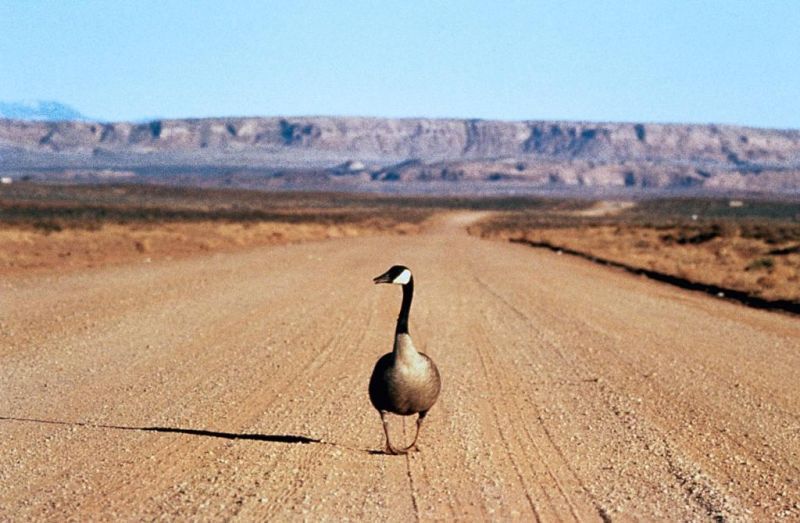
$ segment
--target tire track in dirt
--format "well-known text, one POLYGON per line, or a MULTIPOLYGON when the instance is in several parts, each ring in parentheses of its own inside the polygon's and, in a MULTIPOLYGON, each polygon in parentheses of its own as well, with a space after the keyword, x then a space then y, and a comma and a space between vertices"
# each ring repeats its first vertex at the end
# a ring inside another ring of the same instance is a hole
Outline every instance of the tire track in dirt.
MULTIPOLYGON (((704 452, 694 437, 680 441, 673 438, 654 437, 641 439, 652 448, 665 449, 659 452, 668 463, 668 467, 680 484, 685 486, 687 499, 695 499, 701 506, 715 514, 742 517, 741 500, 737 501, 723 485, 732 482, 737 473, 729 468, 716 466, 708 470, 711 463, 704 459, 695 459, 708 452, 708 446, 704 452), (698 496, 697 492, 706 492, 705 496, 698 496), (677 452, 679 447, 686 451, 677 452)), ((634 426, 642 424, 646 427, 655 424, 654 432, 664 432, 670 421, 664 414, 669 413, 674 415, 676 404, 684 406, 676 412, 687 412, 697 419, 709 418, 696 410, 697 398, 687 397, 677 394, 673 387, 654 390, 652 386, 639 389, 635 394, 625 393, 612 385, 624 383, 619 374, 603 381, 600 390, 605 391, 608 397, 606 402, 615 414, 628 419, 626 423, 634 426), (640 404, 631 409, 631 400, 625 398, 633 398, 640 404), (657 409, 649 405, 660 405, 657 409)), ((651 369, 659 368, 653 356, 665 351, 659 350, 643 354, 636 360, 631 359, 631 354, 617 353, 617 360, 628 377, 627 383, 635 386, 639 383, 651 384, 647 377, 631 379, 635 376, 641 376, 642 357, 654 362, 644 366, 651 369)), ((608 343, 611 348, 627 338, 624 333, 629 330, 629 326, 619 325, 613 335, 614 343, 608 343)), ((688 417, 684 424, 690 428, 695 421, 688 417)), ((791 462, 784 461, 781 467, 775 462, 776 468, 782 468, 791 462)), ((726 431, 721 431, 721 438, 728 438, 726 431)), ((603 336, 610 339, 609 333, 605 330, 603 336)), ((696 356, 694 352, 686 356, 690 358, 696 356)), ((657 373, 653 369, 650 374, 657 373)))
MULTIPOLYGON (((464 317, 470 314, 466 301, 461 299, 444 307, 438 296, 459 296, 455 291, 460 285, 454 280, 424 273, 417 276, 426 288, 415 301, 412 333, 421 350, 434 358, 444 378, 442 395, 425 422, 420 441, 422 452, 409 455, 412 471, 416 465, 424 474, 420 479, 419 503, 423 519, 487 519, 493 512, 490 489, 494 480, 485 473, 491 462, 483 460, 481 467, 476 458, 483 445, 480 440, 480 419, 470 407, 475 388, 469 379, 470 375, 462 370, 470 368, 472 351, 464 351, 463 347, 469 344, 468 332, 455 322, 441 321, 443 316, 464 317), (451 473, 464 466, 471 472, 468 477, 451 473), (435 445, 436 440, 445 441, 447 445, 435 445)), ((438 266, 448 259, 449 254, 445 245, 441 245, 431 259, 414 260, 414 265, 438 266)), ((413 425, 413 420, 409 419, 407 425, 413 425)))
MULTIPOLYGON (((527 328, 526 333, 537 340, 540 346, 552 349, 563 364, 562 368, 572 375, 572 383, 578 384, 585 383, 594 383, 597 379, 585 377, 591 374, 588 369, 578 363, 576 359, 569 359, 558 341, 546 336, 531 316, 515 305, 501 293, 496 290, 488 283, 476 275, 473 279, 481 288, 489 293, 503 307, 510 309, 513 317, 518 318, 527 328), (577 371, 582 368, 584 372, 577 371)), ((527 397, 528 404, 532 407, 534 416, 537 421, 547 443, 558 456, 572 478, 583 492, 587 495, 591 503, 602 517, 607 517, 605 510, 573 468, 562 449, 556 442, 543 420, 539 406, 533 398, 527 397)), ((513 324, 501 315, 488 323, 493 325, 498 333, 519 331, 519 326, 513 324)), ((534 365, 531 352, 526 350, 519 353, 529 366, 534 365)), ((578 519, 575 508, 565 494, 565 498, 570 505, 572 514, 578 519)), ((520 382, 516 387, 520 390, 526 390, 520 382)), ((524 429, 532 439, 527 424, 524 429)), ((514 365, 519 369, 519 362, 514 360, 514 365)), ((512 289, 509 295, 516 295, 516 291, 512 289)), ((559 482, 559 489, 564 493, 565 491, 559 482)), ((553 480, 558 482, 555 476, 551 474, 553 480)), ((570 383, 562 378, 562 383, 570 383)), ((541 454, 538 445, 536 450, 541 454)))
MULTIPOLYGON (((306 372, 310 374, 309 378, 314 378, 327 362, 334 350, 341 346, 336 343, 348 340, 354 336, 356 323, 355 317, 351 317, 344 324, 337 327, 335 335, 330 338, 321 351, 316 353, 312 359, 288 382, 292 385, 296 383, 301 374, 306 372)), ((298 493, 298 487, 303 483, 293 483, 291 487, 274 498, 274 502, 269 504, 265 508, 265 515, 268 520, 279 516, 284 507, 285 502, 298 493)), ((308 471, 312 467, 314 459, 327 450, 320 446, 309 450, 302 459, 293 462, 297 471, 296 476, 301 477, 304 471, 308 471)), ((354 345, 358 346, 363 341, 364 337, 362 328, 362 336, 356 337, 360 340, 354 345)), ((288 395, 292 388, 288 387, 284 392, 288 395)), ((372 316, 371 314, 365 325, 369 325, 372 316)), ((368 301, 363 297, 361 302, 368 301)))
MULTIPOLYGON (((679 483, 685 487, 687 499, 693 500, 712 517, 725 513, 729 517, 742 517, 743 513, 739 502, 724 493, 728 490, 721 488, 719 484, 702 472, 698 465, 687 460, 675 451, 676 445, 667 438, 652 436, 641 439, 645 446, 652 448, 660 447, 666 449, 659 453, 665 457, 669 469, 679 483)), ((651 416, 646 411, 646 417, 629 425, 629 433, 636 434, 647 434, 650 421, 659 416, 651 416), (644 430, 636 425, 643 425, 644 430)), ((617 413, 621 410, 619 406, 624 403, 623 394, 617 393, 606 399, 606 403, 613 412, 617 413)), ((621 359, 630 375, 636 375, 635 366, 621 359)), ((613 391, 605 380, 601 384, 600 390, 613 391)), ((620 378, 610 380, 613 383, 620 383, 620 378)), ((664 412, 668 412, 669 408, 665 407, 664 412)), ((632 412, 629 408, 625 412, 632 412)), ((661 429, 655 428, 656 432, 661 429)))
MULTIPOLYGON (((174 455, 174 450, 181 447, 176 438, 172 438, 172 442, 163 445, 165 438, 161 436, 155 436, 142 433, 134 435, 140 441, 138 446, 141 448, 142 441, 150 440, 154 449, 149 452, 150 459, 158 463, 163 461, 165 456, 174 455)), ((189 381, 184 389, 189 391, 199 383, 208 380, 209 376, 217 373, 219 368, 225 365, 225 357, 217 353, 206 352, 213 357, 198 359, 196 363, 211 369, 200 376, 189 381)), ((232 330, 236 330, 251 319, 248 315, 235 315, 236 321, 227 325, 216 325, 219 329, 214 336, 205 339, 203 343, 220 341, 232 330)), ((126 469, 121 477, 122 483, 118 484, 114 483, 114 475, 104 478, 104 486, 107 491, 123 492, 123 488, 130 477, 136 477, 142 475, 142 470, 130 475, 130 469, 126 469)), ((145 470, 149 467, 146 462, 140 465, 135 465, 145 470)), ((250 315, 259 313, 258 309, 250 311, 250 315)), ((69 472, 66 472, 64 480, 68 481, 69 472)), ((62 481, 56 481, 57 486, 62 481)))
MULTIPOLYGON (((480 482, 483 486, 482 491, 486 494, 486 485, 491 486, 493 482, 499 480, 502 490, 508 498, 518 498, 526 504, 529 512, 539 519, 539 509, 531 493, 532 488, 521 469, 522 465, 513 450, 509 435, 504 427, 507 423, 504 413, 499 410, 492 400, 487 422, 481 423, 483 435, 481 439, 486 442, 499 440, 499 453, 491 452, 486 457, 490 458, 494 468, 501 468, 511 471, 501 475, 495 479, 481 477, 480 482)), ((459 353, 465 345, 471 349, 466 355, 463 363, 452 364, 455 371, 477 359, 480 364, 479 371, 481 389, 485 391, 483 396, 493 397, 497 396, 496 389, 497 377, 488 361, 488 357, 481 348, 481 343, 477 343, 474 325, 480 322, 480 314, 469 301, 461 302, 457 317, 463 318, 470 327, 466 329, 460 328, 461 333, 456 333, 458 339, 452 345, 459 353), (473 354, 478 357, 468 357, 473 354)), ((468 275, 463 273, 452 274, 448 276, 454 280, 454 285, 442 294, 453 294, 456 290, 465 297, 470 294, 465 287, 469 280, 468 275)), ((484 506, 485 514, 495 514, 504 517, 521 517, 520 507, 510 511, 506 509, 498 510, 490 504, 484 506)), ((467 398, 460 398, 465 406, 483 403, 475 400, 469 401, 468 396, 475 394, 468 389, 467 398)), ((451 250, 444 239, 441 248, 445 258, 451 256, 451 250)), ((474 462, 466 455, 468 464, 474 462)), ((444 356, 449 359, 450 354, 445 351, 444 356)), ((450 387, 449 382, 445 381, 445 388, 450 387)), ((449 278, 440 278, 445 281, 449 278)))
MULTIPOLYGON (((289 485, 289 488, 281 487, 269 497, 263 507, 241 506, 242 514, 247 514, 254 518, 255 513, 260 518, 284 517, 294 513, 304 514, 308 510, 309 496, 314 490, 307 478, 315 476, 312 469, 320 469, 319 460, 328 459, 331 453, 337 453, 336 448, 343 448, 334 442, 323 445, 315 445, 290 448, 278 461, 274 460, 264 466, 271 468, 280 467, 281 461, 293 468, 288 476, 277 475, 269 481, 277 485, 289 485)), ((307 379, 313 381, 317 375, 337 374, 336 368, 339 364, 338 360, 334 361, 327 357, 339 351, 334 345, 341 346, 347 344, 348 340, 355 340, 354 346, 360 346, 365 331, 370 331, 369 327, 373 315, 369 316, 365 329, 360 325, 356 326, 361 332, 360 336, 355 334, 352 329, 340 330, 335 341, 318 354, 325 357, 325 362, 318 357, 311 362, 307 368, 312 368, 313 372, 304 373, 307 379)), ((292 401, 285 403, 285 411, 290 408, 302 408, 303 394, 296 390, 294 393, 286 392, 283 397, 291 397, 292 401), (300 406, 293 399, 300 400, 300 406)), ((228 475, 227 470, 231 467, 227 466, 215 471, 222 476, 228 475)), ((215 514, 220 517, 228 517, 236 513, 222 512, 215 514)), ((273 415, 282 415, 282 411, 273 411, 273 415)), ((248 485, 239 485, 244 490, 248 489, 248 485)), ((233 463, 237 462, 235 458, 226 461, 233 463)), ((357 308, 374 309, 374 307, 359 307, 357 308)), ((349 455, 355 449, 347 449, 349 455)))
MULTIPOLYGON (((660 389, 659 396, 671 396, 670 404, 678 403, 684 405, 684 412, 695 412, 694 400, 683 395, 673 394, 670 390, 660 389)), ((754 405, 762 400, 746 390, 740 390, 736 396, 728 399, 744 406, 754 405)), ((639 369, 640 365, 630 356, 619 354, 617 359, 627 370, 629 375, 635 375, 640 373, 639 369)), ((720 437, 726 439, 732 444, 737 445, 743 453, 748 454, 757 450, 746 446, 725 431, 720 431, 720 437)), ((726 378, 724 374, 718 373, 715 378, 717 382, 725 385, 727 389, 734 390, 740 388, 736 382, 726 378)), ((770 411, 795 421, 799 421, 797 415, 784 409, 771 406, 770 411)), ((614 339, 623 339, 625 328, 621 326, 620 331, 613 336, 614 339)), ((800 473, 798 466, 790 462, 784 462, 793 469, 795 473, 800 473)), ((763 462, 767 457, 760 455, 752 455, 751 457, 763 462)), ((771 458, 772 464, 776 465, 784 461, 777 458, 771 458)), ((653 358, 650 368, 658 368, 658 364, 653 358)), ((695 367, 702 367, 702 363, 698 359, 695 367)), ((694 358, 695 353, 687 355, 688 358, 694 358)), ((641 381, 646 381, 648 377, 643 377, 641 381)), ((782 423, 786 420, 779 420, 778 423, 782 423)), ((654 369, 651 374, 657 373, 654 369)))
MULTIPOLYGON (((627 430, 628 434, 636 437, 641 446, 652 449, 660 443, 667 449, 662 453, 667 459, 667 466, 669 470, 681 484, 686 484, 689 477, 695 478, 687 487, 687 500, 692 500, 711 517, 724 514, 728 516, 741 515, 737 510, 731 507, 723 507, 721 502, 712 502, 711 499, 720 500, 724 499, 717 488, 713 487, 707 479, 700 483, 698 473, 688 474, 686 465, 678 465, 678 463, 686 463, 684 459, 674 455, 673 447, 664 439, 660 440, 649 438, 644 435, 647 431, 645 419, 634 423, 627 422, 627 430), (701 487, 704 492, 710 493, 705 495, 699 494, 701 487)), ((616 416, 620 416, 621 406, 625 403, 624 396, 603 383, 597 390, 604 392, 601 396, 606 411, 613 412, 616 416)), ((558 348, 558 343, 548 340, 564 364, 564 368, 571 368, 575 377, 580 375, 573 370, 583 367, 582 363, 566 360, 563 351, 558 348)), ((531 318, 526 315, 508 299, 503 297, 495 291, 490 291, 501 302, 526 321, 532 323, 531 318)), ((595 506, 599 515, 603 518, 609 517, 609 512, 603 505, 595 501, 595 506)), ((547 430, 548 438, 555 451, 560 455, 564 455, 547 430)), ((626 415, 631 413, 631 409, 625 409, 626 415)), ((512 291, 509 296, 513 298, 516 294, 512 291)), ((573 476, 577 478, 572 468, 567 467, 573 472, 573 476)), ((502 320, 498 318, 495 323, 502 320)), ((626 422, 622 417, 621 422, 626 422)), ((536 416, 541 420, 541 416, 536 416)))
MULTIPOLYGON (((195 362, 200 364, 200 368, 205 368, 210 369, 204 375, 192 381, 196 384, 207 380, 209 376, 219 373, 220 366, 224 366, 228 356, 218 351, 214 352, 207 352, 205 353, 213 358, 202 360, 195 362), (217 361, 217 364, 212 365, 210 361, 217 361)), ((226 325, 222 325, 218 323, 214 325, 217 333, 216 339, 212 338, 206 338, 203 343, 211 342, 213 346, 217 342, 221 341, 230 332, 234 332, 251 319, 246 315, 243 317, 237 314, 233 314, 236 320, 233 324, 226 325)), ((174 448, 180 448, 180 443, 174 443, 165 445, 161 445, 165 437, 157 437, 157 444, 160 450, 152 454, 158 462, 162 456, 171 454, 174 448)), ((260 313, 257 308, 249 312, 251 315, 260 313)), ((309 322, 313 321, 314 314, 309 318, 309 322)), ((192 387, 192 383, 188 383, 188 389, 192 387)), ((119 486, 118 491, 122 489, 123 484, 119 486)), ((153 435, 148 438, 153 440, 153 435)), ((129 478, 129 473, 124 476, 129 478)), ((134 478, 140 474, 134 474, 134 478)), ((141 439, 143 435, 139 435, 141 439)))
MULTIPOLYGON (((524 433, 536 454, 528 459, 532 463, 539 463, 565 505, 571 516, 577 521, 584 519, 588 514, 579 515, 579 511, 566 489, 546 459, 539 440, 549 447, 561 461, 560 465, 564 467, 578 486, 577 497, 582 493, 586 499, 580 501, 582 506, 593 506, 597 512, 602 513, 602 509, 585 486, 583 482, 574 472, 564 454, 544 426, 537 403, 525 393, 526 387, 523 381, 519 372, 512 372, 512 368, 520 369, 516 361, 511 361, 512 366, 494 363, 496 367, 501 368, 502 375, 506 377, 506 381, 515 380, 506 384, 511 391, 505 395, 513 401, 513 409, 517 412, 520 419, 536 419, 543 430, 543 437, 535 437, 529 428, 529 424, 523 422, 517 425, 517 433, 524 433), (520 395, 525 397, 524 404, 520 402, 520 395)), ((507 316, 503 322, 500 316, 487 316, 482 326, 492 325, 494 336, 488 334, 486 328, 482 328, 482 334, 487 343, 493 349, 490 353, 503 354, 496 340, 505 332, 520 332, 520 326, 516 323, 509 322, 507 316)), ((510 317, 520 318, 527 327, 533 324, 532 319, 500 296, 483 281, 479 277, 475 277, 475 282, 495 297, 502 307, 510 308, 514 314, 510 317)), ((552 496, 548 490, 544 488, 544 493, 551 505, 554 512, 547 517, 556 517, 564 512, 564 507, 552 496)), ((557 349, 556 352, 563 361, 564 355, 557 349)))
MULTIPOLYGON (((314 379, 326 365, 331 356, 341 344, 341 341, 353 337, 353 323, 352 318, 342 322, 337 319, 338 329, 331 329, 335 334, 322 344, 320 350, 314 350, 310 359, 305 361, 289 378, 284 381, 284 385, 274 390, 272 394, 266 395, 267 400, 259 400, 263 392, 251 396, 250 401, 239 409, 235 424, 250 426, 256 420, 263 418, 263 413, 272 410, 272 417, 281 416, 290 413, 294 397, 303 395, 297 388, 302 388, 301 375, 308 379, 314 379), (276 410, 271 407, 277 402, 282 402, 284 398, 290 398, 289 402, 276 410)), ((320 454, 326 452, 324 445, 304 446, 302 454, 292 462, 294 479, 288 482, 289 488, 272 496, 269 503, 264 504, 263 514, 268 517, 275 516, 274 512, 280 509, 283 503, 292 498, 297 492, 302 483, 297 483, 297 478, 303 476, 320 454)), ((278 467, 281 461, 287 458, 290 453, 279 454, 266 466, 278 467)), ((215 473, 222 476, 226 475, 227 466, 215 467, 215 473)), ((221 518, 233 515, 229 513, 217 513, 221 518)), ((226 459, 224 465, 233 462, 226 459)))

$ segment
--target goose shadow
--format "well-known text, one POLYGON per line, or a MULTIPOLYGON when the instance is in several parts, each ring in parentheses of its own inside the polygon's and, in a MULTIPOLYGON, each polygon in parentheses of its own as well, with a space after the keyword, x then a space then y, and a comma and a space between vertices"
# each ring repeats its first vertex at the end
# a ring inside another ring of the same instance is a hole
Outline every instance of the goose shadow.
POLYGON ((132 426, 90 423, 84 422, 0 416, 0 421, 32 423, 115 430, 162 433, 182 434, 192 436, 216 438, 231 440, 245 440, 286 444, 299 444, 303 445, 312 444, 326 445, 374 455, 379 453, 379 451, 357 448, 316 438, 292 434, 277 434, 237 433, 178 427, 156 426, 132 426))

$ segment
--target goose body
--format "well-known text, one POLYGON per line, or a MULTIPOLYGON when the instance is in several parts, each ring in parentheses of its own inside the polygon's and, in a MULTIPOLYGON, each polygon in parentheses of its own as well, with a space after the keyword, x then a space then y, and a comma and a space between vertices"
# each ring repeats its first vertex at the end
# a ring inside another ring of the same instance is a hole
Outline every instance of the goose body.
POLYGON ((375 365, 369 387, 370 398, 374 407, 380 411, 385 411, 400 415, 410 415, 429 410, 437 400, 440 388, 440 379, 437 367, 427 355, 417 352, 408 333, 396 336, 394 351, 382 356, 375 365))
POLYGON ((386 452, 394 454, 403 453, 415 448, 421 425, 429 409, 436 403, 441 387, 441 380, 437 367, 430 357, 417 351, 408 330, 408 319, 413 293, 413 277, 409 269, 403 266, 394 266, 385 273, 375 278, 374 283, 391 283, 403 286, 403 300, 396 327, 394 344, 392 352, 385 354, 376 362, 369 384, 369 394, 372 404, 379 412, 383 422, 386 439, 386 452), (386 413, 391 413, 405 416, 418 414, 416 435, 412 444, 408 448, 397 449, 390 442, 386 413))

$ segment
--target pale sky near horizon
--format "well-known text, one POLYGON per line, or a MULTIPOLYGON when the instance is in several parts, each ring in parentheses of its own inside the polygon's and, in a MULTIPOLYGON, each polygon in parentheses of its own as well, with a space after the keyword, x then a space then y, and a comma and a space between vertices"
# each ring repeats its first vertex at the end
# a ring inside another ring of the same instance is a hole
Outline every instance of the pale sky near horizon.
POLYGON ((800 0, 634 1, 317 1, 144 1, 86 0, 64 1, 0 0, 0 101, 55 100, 69 104, 87 116, 103 120, 139 120, 147 118, 268 115, 345 115, 407 117, 455 117, 516 120, 537 119, 604 121, 721 123, 800 129, 800 0))

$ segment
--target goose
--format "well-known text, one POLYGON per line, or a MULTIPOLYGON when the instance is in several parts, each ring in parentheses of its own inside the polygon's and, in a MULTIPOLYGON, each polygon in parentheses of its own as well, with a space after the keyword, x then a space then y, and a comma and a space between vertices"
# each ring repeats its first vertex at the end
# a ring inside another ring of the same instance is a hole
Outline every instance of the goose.
POLYGON ((437 400, 442 385, 438 369, 430 357, 416 350, 409 332, 408 323, 411 304, 413 296, 414 282, 410 269, 401 265, 394 265, 388 271, 372 279, 375 284, 390 284, 401 285, 403 290, 403 298, 396 326, 393 350, 379 358, 373 370, 369 385, 369 396, 372 404, 380 414, 386 439, 385 453, 390 454, 404 454, 411 450, 418 450, 416 445, 422 423, 429 410, 437 400), (390 442, 387 413, 405 416, 417 414, 416 432, 413 442, 408 447, 397 449, 390 442))

